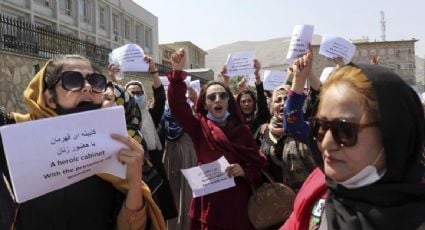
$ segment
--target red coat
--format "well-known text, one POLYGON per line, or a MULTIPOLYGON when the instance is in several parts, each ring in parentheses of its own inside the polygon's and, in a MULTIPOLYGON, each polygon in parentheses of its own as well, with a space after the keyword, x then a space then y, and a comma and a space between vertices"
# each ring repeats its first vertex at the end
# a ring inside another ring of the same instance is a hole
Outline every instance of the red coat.
POLYGON ((237 186, 193 199, 191 205, 189 212, 190 217, 203 223, 222 229, 238 229, 245 230, 254 229, 248 218, 247 209, 248 201, 252 192, 249 181, 255 184, 262 181, 261 172, 258 167, 259 163, 266 164, 266 159, 260 152, 251 132, 247 125, 239 125, 235 126, 227 125, 224 129, 218 128, 209 120, 202 118, 200 114, 194 116, 191 109, 187 103, 185 97, 186 87, 183 81, 186 73, 179 71, 174 71, 168 75, 170 82, 168 93, 169 104, 171 111, 185 131, 191 138, 194 144, 199 164, 209 163, 218 159, 224 155, 230 164, 239 163, 245 172, 245 178, 238 177, 234 179, 237 186), (256 151, 249 151, 237 152, 229 143, 239 145, 241 149, 256 149, 256 151), (212 143, 210 133, 215 137, 219 137, 223 141, 216 143, 212 143), (208 129, 208 133, 204 132, 208 129))
POLYGON ((325 195, 327 190, 325 182, 325 176, 322 171, 317 167, 308 177, 299 191, 295 199, 294 204, 294 208, 292 213, 280 230, 307 230, 312 210, 315 204, 325 195))

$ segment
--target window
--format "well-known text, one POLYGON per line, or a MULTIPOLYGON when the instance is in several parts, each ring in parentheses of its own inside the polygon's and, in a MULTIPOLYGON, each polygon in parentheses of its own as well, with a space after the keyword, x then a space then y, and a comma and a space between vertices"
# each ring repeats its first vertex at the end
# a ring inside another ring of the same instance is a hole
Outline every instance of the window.
POLYGON ((114 14, 112 16, 113 32, 114 35, 118 35, 119 33, 118 27, 119 19, 118 15, 114 14))
POLYGON ((171 58, 171 56, 173 52, 171 50, 163 49, 163 59, 170 60, 171 58))
POLYGON ((389 48, 388 51, 388 55, 394 55, 394 48, 389 48))
POLYGON ((130 27, 131 29, 130 25, 130 21, 126 19, 124 21, 124 33, 125 39, 130 40, 130 33, 131 35, 130 27))
POLYGON ((80 5, 79 9, 80 15, 81 20, 86 23, 90 23, 91 21, 91 5, 89 0, 80 0, 80 5))
POLYGON ((145 32, 144 36, 145 35, 144 44, 145 50, 146 48, 148 52, 152 51, 152 29, 147 27, 145 27, 145 32))
POLYGON ((72 16, 72 0, 59 0, 59 4, 60 12, 63 14, 70 16, 72 16))
POLYGON ((365 57, 368 56, 368 53, 366 49, 362 49, 361 52, 361 56, 365 57))
POLYGON ((106 27, 106 11, 105 7, 101 6, 99 6, 99 28, 104 29, 105 31, 106 27))
POLYGON ((136 38, 136 43, 140 45, 141 46, 143 46, 144 42, 143 43, 144 35, 144 30, 143 25, 139 25, 141 24, 137 25, 136 26, 135 36, 136 38))
POLYGON ((399 69, 402 70, 412 69, 413 68, 413 64, 409 63, 402 63, 399 65, 399 69))
POLYGON ((34 2, 40 5, 42 5, 46 7, 51 8, 53 7, 52 2, 52 0, 35 0, 34 2))
POLYGON ((379 49, 379 55, 381 56, 385 55, 386 51, 385 53, 385 49, 379 49))

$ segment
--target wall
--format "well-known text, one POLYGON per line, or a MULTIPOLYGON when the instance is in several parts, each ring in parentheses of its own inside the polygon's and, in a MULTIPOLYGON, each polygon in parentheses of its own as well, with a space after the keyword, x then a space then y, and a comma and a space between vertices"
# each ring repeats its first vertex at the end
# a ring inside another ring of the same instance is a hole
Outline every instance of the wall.
MULTIPOLYGON (((0 105, 5 106, 8 111, 26 113, 27 111, 26 107, 23 101, 23 92, 35 74, 34 71, 34 65, 38 64, 40 68, 43 67, 47 60, 39 58, 0 51, 0 105)), ((132 79, 141 81, 144 85, 148 98, 153 96, 151 85, 152 85, 152 80, 149 74, 142 74, 134 75, 126 74, 122 84, 123 84, 132 79)), ((103 73, 108 77, 106 69, 102 69, 103 73)))

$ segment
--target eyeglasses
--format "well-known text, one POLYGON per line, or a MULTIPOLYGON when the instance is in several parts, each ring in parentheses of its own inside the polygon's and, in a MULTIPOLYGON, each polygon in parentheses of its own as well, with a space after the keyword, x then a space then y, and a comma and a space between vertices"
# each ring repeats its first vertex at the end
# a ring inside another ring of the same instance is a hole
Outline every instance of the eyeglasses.
POLYGON ((134 91, 130 93, 135 96, 138 95, 139 96, 144 95, 143 91, 134 91))
POLYGON ((226 100, 230 97, 229 96, 227 92, 220 92, 218 93, 212 93, 207 95, 206 98, 211 101, 215 101, 217 99, 217 95, 221 100, 226 100))
POLYGON ((82 73, 81 73, 77 71, 64 71, 59 77, 53 85, 54 86, 60 79, 61 81, 61 86, 66 90, 76 92, 74 91, 79 91, 83 89, 86 81, 91 85, 93 91, 98 93, 102 93, 106 90, 107 82, 106 78, 104 75, 97 73, 88 74, 86 77, 83 77, 82 73))
POLYGON ((309 118, 312 135, 316 141, 322 142, 326 133, 330 128, 332 136, 336 143, 337 143, 343 147, 349 147, 354 146, 357 142, 357 138, 359 130, 364 128, 376 126, 380 125, 377 121, 369 123, 361 124, 349 122, 343 119, 329 121, 324 119, 318 118, 309 118))

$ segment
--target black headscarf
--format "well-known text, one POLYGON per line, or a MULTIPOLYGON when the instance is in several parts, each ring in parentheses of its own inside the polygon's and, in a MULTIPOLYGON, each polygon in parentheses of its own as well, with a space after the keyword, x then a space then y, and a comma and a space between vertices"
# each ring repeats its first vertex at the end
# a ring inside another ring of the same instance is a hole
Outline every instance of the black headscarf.
MULTIPOLYGON (((423 108, 416 92, 404 82, 401 78, 391 71, 383 67, 365 64, 358 66, 371 82, 378 102, 381 120, 380 124, 386 160, 386 174, 378 181, 370 185, 354 189, 348 189, 327 178, 328 195, 325 207, 328 229, 425 229, 425 184, 421 181, 424 171, 423 153, 424 147, 424 137, 425 129, 423 108)), ((318 165, 324 165, 316 143, 310 134, 310 145, 315 153, 318 165)))

